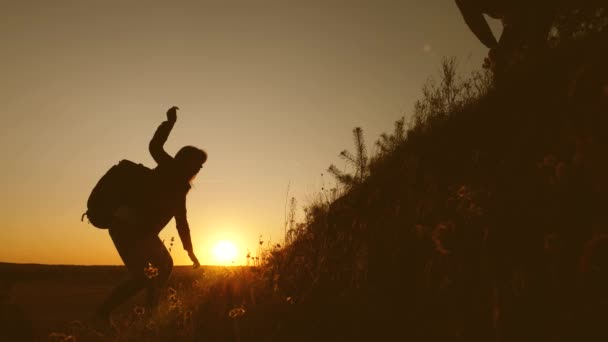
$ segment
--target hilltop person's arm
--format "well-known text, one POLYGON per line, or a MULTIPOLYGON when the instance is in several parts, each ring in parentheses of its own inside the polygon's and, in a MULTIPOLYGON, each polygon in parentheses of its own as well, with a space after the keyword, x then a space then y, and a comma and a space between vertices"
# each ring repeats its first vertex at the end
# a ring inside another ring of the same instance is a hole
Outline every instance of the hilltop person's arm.
POLYGON ((461 12, 466 23, 470 29, 485 46, 491 49, 496 47, 498 43, 480 9, 475 7, 474 1, 466 0, 456 0, 456 4, 461 12))
POLYGON ((165 164, 169 162, 173 159, 164 149, 164 145, 167 140, 170 133, 176 121, 176 113, 177 107, 171 107, 167 112, 167 121, 162 122, 157 129, 154 135, 149 144, 149 150, 151 155, 158 165, 165 164))

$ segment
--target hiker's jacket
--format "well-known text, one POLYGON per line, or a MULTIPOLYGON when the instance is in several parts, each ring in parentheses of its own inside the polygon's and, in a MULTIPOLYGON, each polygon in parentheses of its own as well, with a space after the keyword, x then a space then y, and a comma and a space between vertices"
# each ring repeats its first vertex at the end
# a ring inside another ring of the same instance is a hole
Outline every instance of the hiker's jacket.
POLYGON ((192 245, 189 226, 187 219, 186 202, 186 196, 190 188, 190 184, 180 176, 177 168, 176 161, 165 151, 163 147, 173 127, 174 123, 165 120, 157 129, 152 139, 149 144, 149 150, 153 158, 157 162, 157 167, 153 169, 153 181, 150 187, 146 192, 143 199, 143 209, 142 227, 147 232, 158 234, 169 222, 174 216, 176 222, 177 230, 185 250, 192 251, 192 245))

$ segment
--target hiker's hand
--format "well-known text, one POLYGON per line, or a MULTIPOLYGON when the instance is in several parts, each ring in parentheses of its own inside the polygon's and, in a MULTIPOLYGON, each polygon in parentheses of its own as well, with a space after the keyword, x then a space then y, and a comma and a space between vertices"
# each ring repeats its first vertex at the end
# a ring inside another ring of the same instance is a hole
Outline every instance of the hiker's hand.
POLYGON ((193 251, 188 251, 188 254, 190 258, 193 263, 193 268, 196 269, 200 267, 200 263, 193 251))
POLYGON ((177 110, 180 109, 176 106, 172 106, 167 112, 167 120, 172 123, 175 123, 177 119, 177 110))

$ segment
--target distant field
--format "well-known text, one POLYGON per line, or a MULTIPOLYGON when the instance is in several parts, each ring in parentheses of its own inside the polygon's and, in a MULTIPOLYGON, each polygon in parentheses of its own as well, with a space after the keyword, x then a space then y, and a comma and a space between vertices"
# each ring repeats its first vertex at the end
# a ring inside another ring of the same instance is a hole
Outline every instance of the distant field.
MULTIPOLYGON (((125 266, 79 266, 0 263, 0 341, 19 340, 45 340, 50 332, 61 331, 72 321, 86 319, 100 302, 109 294, 113 287, 127 277, 125 266)), ((191 283, 195 280, 203 278, 203 273, 212 273, 225 267, 208 266, 195 270, 188 266, 175 266, 169 283, 171 287, 181 283, 191 283)), ((141 294, 118 309, 118 314, 130 311, 137 304, 144 302, 141 294)))

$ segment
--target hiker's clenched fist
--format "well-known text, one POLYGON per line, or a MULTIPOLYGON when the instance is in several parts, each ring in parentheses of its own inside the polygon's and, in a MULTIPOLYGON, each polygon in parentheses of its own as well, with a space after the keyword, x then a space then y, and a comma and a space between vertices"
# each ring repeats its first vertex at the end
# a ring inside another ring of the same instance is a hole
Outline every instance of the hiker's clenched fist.
POLYGON ((172 123, 175 123, 177 119, 177 110, 180 109, 176 106, 172 106, 167 112, 167 120, 172 123))

